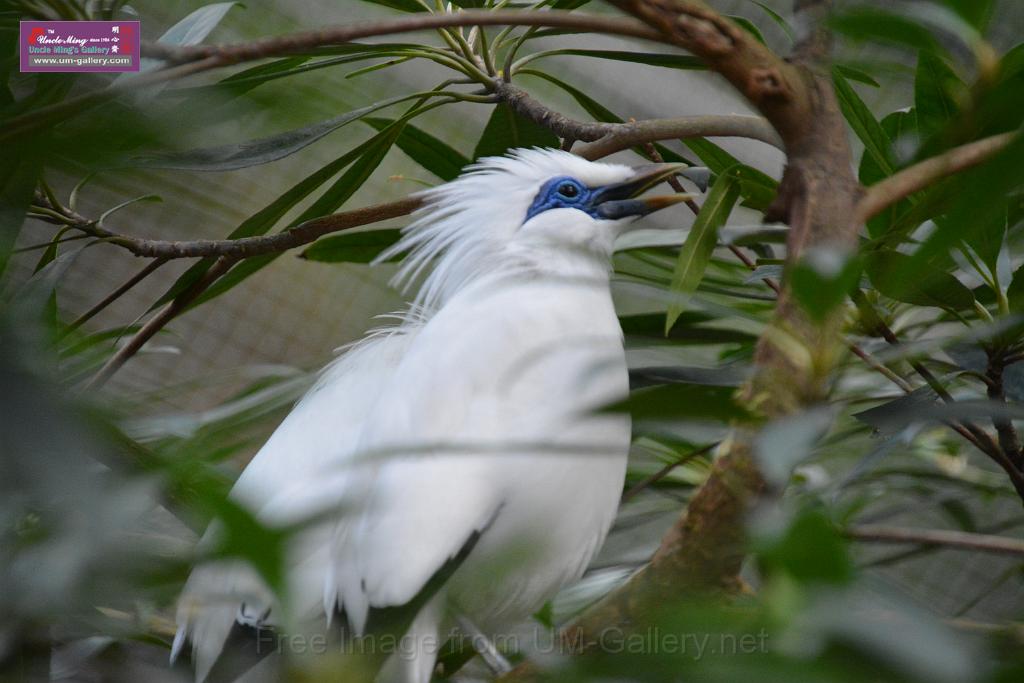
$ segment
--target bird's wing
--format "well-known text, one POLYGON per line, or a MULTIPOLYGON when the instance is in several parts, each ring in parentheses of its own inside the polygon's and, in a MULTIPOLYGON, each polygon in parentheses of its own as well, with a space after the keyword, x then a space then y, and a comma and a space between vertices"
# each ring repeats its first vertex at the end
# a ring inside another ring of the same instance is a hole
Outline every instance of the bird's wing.
MULTIPOLYGON (((372 336, 348 350, 325 370, 318 383, 295 407, 245 469, 235 485, 230 496, 270 528, 290 526, 316 517, 318 521, 294 536, 287 551, 289 595, 296 617, 310 617, 321 608, 335 524, 344 511, 338 507, 352 483, 351 466, 360 429, 385 378, 398 364, 406 347, 415 334, 417 325, 410 323, 372 336)), ((235 622, 255 626, 273 623, 275 606, 272 594, 250 565, 237 560, 202 564, 191 574, 179 602, 177 621, 179 628, 171 658, 176 656, 187 640, 191 640, 198 681, 202 681, 216 661, 235 622)), ((203 538, 206 543, 213 542, 218 531, 215 523, 203 538)))
MULTIPOLYGON (((360 451, 380 462, 364 489, 369 492, 355 521, 342 527, 334 553, 334 574, 326 596, 328 609, 336 603, 343 609, 355 631, 362 632, 369 611, 405 604, 416 598, 432 577, 481 532, 485 541, 488 528, 500 515, 508 488, 517 484, 504 479, 495 459, 517 443, 560 436, 565 430, 559 411, 587 408, 571 403, 587 391, 567 390, 565 376, 578 374, 581 383, 593 368, 580 358, 580 343, 559 333, 563 311, 537 297, 515 306, 515 294, 463 308, 449 303, 420 330, 378 398, 378 407, 370 412, 360 440, 360 451)), ((564 298, 564 292, 554 291, 551 302, 564 298)))

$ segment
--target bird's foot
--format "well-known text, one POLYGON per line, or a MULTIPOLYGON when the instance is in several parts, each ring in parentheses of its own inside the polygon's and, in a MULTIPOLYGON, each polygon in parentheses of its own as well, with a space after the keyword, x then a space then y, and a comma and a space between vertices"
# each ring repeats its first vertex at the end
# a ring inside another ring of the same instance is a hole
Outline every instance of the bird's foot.
POLYGON ((474 651, 479 655, 496 676, 502 676, 510 672, 513 668, 507 658, 498 650, 493 641, 486 636, 473 622, 464 616, 459 616, 457 620, 459 627, 470 639, 474 651))

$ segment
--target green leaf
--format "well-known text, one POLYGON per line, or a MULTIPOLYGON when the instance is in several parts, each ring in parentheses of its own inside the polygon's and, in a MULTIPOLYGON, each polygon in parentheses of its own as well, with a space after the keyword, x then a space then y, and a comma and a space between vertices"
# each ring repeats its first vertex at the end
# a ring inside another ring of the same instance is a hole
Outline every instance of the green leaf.
POLYGON ((425 7, 415 0, 362 0, 363 2, 383 6, 405 12, 413 13, 426 11, 425 7))
POLYGON ((912 270, 911 264, 913 257, 891 250, 880 250, 867 253, 865 257, 865 269, 875 288, 884 295, 901 302, 924 306, 931 306, 953 310, 963 310, 973 308, 975 300, 972 291, 951 274, 926 264, 912 270), (913 271, 913 277, 906 276, 913 271))
POLYGON ((676 323, 666 336, 665 333, 664 316, 656 313, 625 316, 620 317, 620 323, 624 333, 628 337, 642 338, 646 340, 662 340, 666 337, 676 343, 688 345, 693 344, 735 344, 752 345, 756 340, 755 336, 747 332, 737 330, 703 326, 699 323, 709 322, 708 316, 695 312, 685 312, 677 318, 676 323))
POLYGON ((889 137, 863 101, 839 72, 834 69, 833 78, 842 113, 855 133, 865 146, 865 154, 870 155, 877 166, 886 176, 892 175, 896 167, 889 137))
MULTIPOLYGON (((289 226, 293 226, 334 212, 357 192, 383 160, 401 132, 402 121, 380 132, 358 148, 361 152, 345 173, 337 180, 309 207, 289 226)), ((216 282, 194 302, 193 307, 200 305, 228 291, 238 284, 276 259, 281 254, 277 253, 245 260, 216 282)))
POLYGON ((836 71, 847 79, 877 88, 881 88, 881 84, 865 71, 845 65, 837 64, 835 67, 836 71))
POLYGON ((382 70, 405 63, 414 58, 411 56, 403 56, 398 58, 364 67, 350 72, 345 75, 345 79, 353 79, 364 75, 382 70))
POLYGON ((526 75, 531 75, 547 81, 559 87, 567 93, 589 114, 597 121, 609 123, 622 123, 623 119, 599 103, 582 91, 569 84, 546 73, 530 69, 523 69, 519 73, 526 75))
MULTIPOLYGON (((979 220, 970 234, 965 237, 965 243, 972 247, 987 267, 990 273, 997 273, 999 256, 1004 246, 1008 230, 1008 215, 1007 208, 1004 203, 1003 211, 990 214, 987 220, 979 220)), ((940 225, 947 219, 942 219, 936 222, 940 225)))
POLYGON ((419 94, 412 94, 381 101, 321 122, 268 137, 243 142, 178 152, 149 154, 133 157, 131 164, 139 167, 199 171, 229 171, 263 164, 278 160, 301 150, 334 131, 373 112, 398 103, 423 96, 419 94))
POLYGON ((4 271, 33 198, 35 189, 43 167, 43 161, 47 157, 38 150, 39 139, 12 141, 5 153, 5 162, 0 165, 0 275, 4 271))
POLYGON ((640 389, 632 392, 628 399, 613 404, 603 409, 604 412, 630 412, 636 422, 650 421, 661 422, 665 421, 710 420, 726 421, 746 417, 747 413, 735 401, 735 388, 730 386, 716 386, 680 383, 675 383, 640 389))
MULTIPOLYGON (((321 238, 301 253, 301 258, 313 261, 335 263, 339 262, 354 263, 370 263, 386 249, 398 241, 401 236, 401 229, 384 229, 345 233, 321 238)), ((399 259, 395 257, 392 261, 399 259)))
MULTIPOLYGON (((228 235, 226 239, 236 239, 261 235, 265 234, 287 213, 329 179, 351 163, 363 148, 361 146, 344 154, 337 159, 306 177, 268 205, 245 220, 233 231, 228 235)), ((153 305, 151 310, 172 300, 191 286, 194 282, 198 281, 214 262, 213 258, 205 258, 200 260, 183 273, 153 305)))
POLYGON ((781 536, 773 539, 762 539, 755 543, 761 565, 770 572, 782 571, 801 581, 840 584, 848 583, 854 576, 853 564, 845 541, 839 534, 823 511, 819 509, 811 508, 801 512, 781 536))
POLYGON ((767 44, 763 35, 754 23, 742 16, 730 15, 725 15, 730 19, 750 34, 759 42, 763 44, 767 44))
POLYGON ((808 251, 790 271, 788 275, 791 288, 795 297, 813 321, 822 322, 841 304, 845 301, 849 293, 858 283, 861 270, 860 262, 848 254, 832 249, 815 249, 808 251))
POLYGON ((740 163, 737 159, 718 145, 703 138, 694 138, 681 141, 716 175, 720 175, 732 169, 740 184, 740 194, 743 199, 743 205, 760 211, 766 210, 776 196, 778 184, 774 179, 758 170, 740 163))
POLYGON ((1024 266, 1022 266, 1015 271, 1007 292, 1010 310, 1014 313, 1024 313, 1024 266))
MULTIPOLYGON (((915 112, 911 111, 897 111, 885 117, 881 122, 882 128, 891 141, 897 142, 904 138, 912 136, 916 137, 916 130, 917 118, 915 112)), ((868 222, 868 232, 873 237, 879 237, 888 233, 894 226, 898 217, 905 215, 912 205, 910 200, 902 200, 868 222)), ((861 158, 858 176, 861 183, 866 186, 870 186, 886 178, 887 174, 880 167, 872 155, 864 154, 861 158)))
POLYGON ((633 368, 629 369, 630 387, 633 389, 670 384, 697 384, 713 386, 724 386, 739 387, 745 380, 749 379, 750 373, 742 368, 735 366, 728 366, 709 368, 682 366, 650 366, 652 367, 633 368))
POLYGON ((97 224, 102 225, 107 218, 117 212, 127 207, 137 203, 143 203, 162 202, 163 200, 161 196, 153 194, 147 194, 130 199, 120 203, 109 209, 103 212, 97 220, 97 224))
POLYGON ((670 287, 670 292, 676 296, 670 304, 666 316, 665 333, 671 330, 684 308, 684 297, 695 291, 703 276, 717 242, 717 231, 727 220, 739 196, 740 189, 738 180, 735 175, 728 171, 720 175, 708 193, 706 198, 680 252, 670 287))
POLYGON ((685 70, 706 70, 706 65, 700 60, 692 56, 657 53, 649 53, 626 51, 598 50, 566 48, 545 51, 528 56, 531 61, 552 56, 579 56, 600 59, 637 63, 651 66, 685 70))
POLYGON ((947 253, 961 239, 970 244, 980 243, 979 233, 998 228, 997 222, 1006 219, 1007 202, 1024 184, 1024 166, 1019 162, 1024 156, 1024 136, 1018 135, 1006 148, 982 165, 961 174, 956 178, 954 202, 945 219, 937 222, 937 228, 914 253, 913 260, 909 265, 908 277, 916 277, 918 267, 925 267, 937 259, 948 258, 947 253))
POLYGON ((830 19, 832 28, 858 42, 869 41, 893 45, 914 50, 942 51, 939 41, 926 25, 912 18, 881 9, 859 6, 846 11, 833 13, 830 19))
POLYGON ((330 51, 341 56, 317 60, 311 63, 312 55, 288 57, 240 71, 212 84, 181 88, 171 91, 167 96, 187 94, 188 98, 181 106, 186 108, 192 106, 208 106, 209 97, 220 103, 241 95, 264 83, 277 79, 343 64, 390 56, 412 56, 420 46, 410 43, 387 43, 375 44, 349 43, 344 45, 332 46, 330 51))
POLYGON ((496 105, 474 152, 474 159, 489 156, 499 156, 511 149, 535 147, 559 147, 560 141, 552 132, 530 120, 519 115, 504 103, 496 105))
POLYGON ((945 4, 956 12, 964 19, 968 21, 971 25, 980 30, 985 28, 989 22, 993 14, 995 0, 942 0, 945 4))
MULTIPOLYGON (((470 164, 470 160, 444 142, 430 134, 410 124, 406 124, 395 143, 403 152, 425 169, 445 181, 450 181, 457 177, 466 166, 470 164)), ((362 121, 379 131, 394 123, 391 119, 366 118, 362 121)))
MULTIPOLYGON (((306 177, 268 205, 242 222, 226 239, 235 239, 264 235, 287 213, 332 177, 351 164, 365 152, 370 144, 381 134, 349 151, 325 166, 306 177)), ((202 277, 214 262, 213 258, 204 258, 186 270, 153 305, 150 310, 160 306, 174 299, 202 277)), ((245 263, 267 259, 266 255, 248 260, 245 263)), ((298 225, 302 220, 291 221, 288 227, 298 225)), ((232 270, 238 270, 247 267, 244 263, 232 270)), ((265 260, 264 266, 277 255, 271 254, 269 260, 265 260)))
POLYGON ((791 41, 795 41, 795 35, 789 24, 780 14, 764 3, 757 0, 748 0, 756 5, 776 23, 784 32, 791 41))
POLYGON ((948 64, 932 52, 920 51, 914 87, 915 109, 917 116, 917 128, 922 140, 926 141, 940 132, 959 115, 959 107, 956 98, 957 94, 965 90, 964 84, 948 64))

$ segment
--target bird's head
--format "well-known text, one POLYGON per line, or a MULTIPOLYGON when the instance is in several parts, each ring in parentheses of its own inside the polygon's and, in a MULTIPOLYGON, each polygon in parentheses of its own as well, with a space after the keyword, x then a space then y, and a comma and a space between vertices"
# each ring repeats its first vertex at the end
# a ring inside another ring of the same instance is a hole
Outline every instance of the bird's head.
POLYGON ((476 276, 512 266, 556 268, 568 258, 597 259, 607 265, 615 239, 639 217, 691 197, 681 194, 641 198, 640 194, 687 168, 681 164, 650 164, 636 167, 589 161, 567 152, 547 149, 519 149, 501 157, 483 158, 453 181, 422 193, 425 203, 414 222, 404 231, 403 237, 384 257, 407 253, 398 281, 408 284, 429 266, 431 270, 421 287, 417 301, 430 308, 441 304, 476 276))

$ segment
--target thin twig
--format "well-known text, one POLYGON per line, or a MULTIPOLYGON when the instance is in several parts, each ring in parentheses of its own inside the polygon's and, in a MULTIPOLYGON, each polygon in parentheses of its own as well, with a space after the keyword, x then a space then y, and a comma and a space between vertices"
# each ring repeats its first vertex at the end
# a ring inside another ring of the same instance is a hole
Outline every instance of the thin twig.
POLYGON ((60 335, 61 339, 80 327, 85 323, 138 284, 166 263, 169 259, 163 258, 157 258, 149 263, 138 272, 86 312, 80 316, 66 327, 60 335))
POLYGON ((843 531, 846 536, 859 541, 898 544, 917 544, 1016 556, 1024 556, 1024 541, 1000 536, 945 530, 918 529, 869 525, 853 527, 843 531))
POLYGON ((167 304, 148 321, 142 327, 124 346, 119 349, 87 383, 84 387, 83 391, 93 391, 103 386, 124 363, 132 357, 158 332, 175 317, 182 312, 211 285, 231 268, 237 260, 229 257, 220 257, 207 271, 204 276, 176 298, 167 304))

